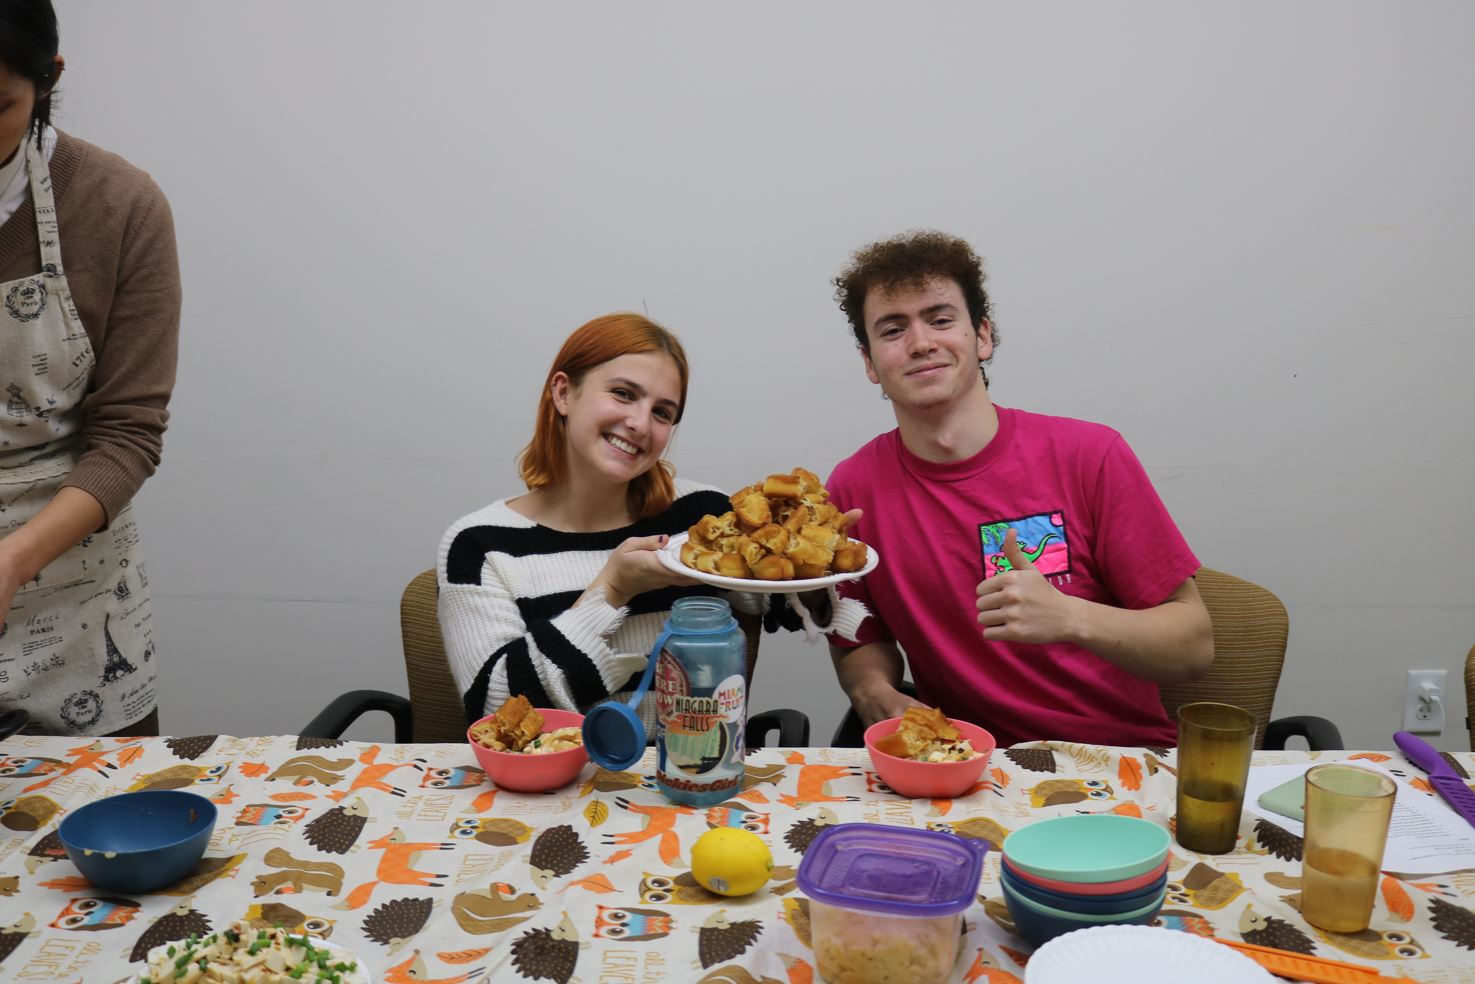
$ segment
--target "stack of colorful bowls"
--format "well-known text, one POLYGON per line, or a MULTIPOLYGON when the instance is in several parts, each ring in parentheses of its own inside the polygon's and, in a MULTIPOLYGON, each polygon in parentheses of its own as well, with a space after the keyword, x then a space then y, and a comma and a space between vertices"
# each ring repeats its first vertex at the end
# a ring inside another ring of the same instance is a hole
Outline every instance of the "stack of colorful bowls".
POLYGON ((1164 827, 1131 816, 1078 814, 1039 821, 1012 833, 1002 844, 1000 876, 1005 900, 1019 933, 1036 946, 1072 930, 1107 924, 1150 924, 1162 906, 1166 892, 1170 836, 1164 827))

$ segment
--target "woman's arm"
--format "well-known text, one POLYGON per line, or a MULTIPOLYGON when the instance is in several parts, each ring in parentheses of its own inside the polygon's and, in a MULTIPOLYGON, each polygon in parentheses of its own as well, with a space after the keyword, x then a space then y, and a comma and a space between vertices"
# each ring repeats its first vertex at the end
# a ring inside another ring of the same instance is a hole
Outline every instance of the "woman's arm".
POLYGON ((0 540, 0 624, 14 596, 21 586, 42 572, 47 565, 102 525, 107 518, 102 506, 91 494, 74 487, 62 487, 50 502, 26 523, 0 540))

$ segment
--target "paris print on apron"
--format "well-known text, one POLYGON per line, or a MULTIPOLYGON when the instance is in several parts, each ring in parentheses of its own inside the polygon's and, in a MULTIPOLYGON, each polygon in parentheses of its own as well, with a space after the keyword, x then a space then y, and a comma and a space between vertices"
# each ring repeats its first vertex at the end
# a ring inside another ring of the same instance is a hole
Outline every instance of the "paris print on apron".
MULTIPOLYGON (((147 577, 137 555, 137 532, 130 507, 123 508, 105 530, 92 534, 51 563, 17 592, 0 631, 0 707, 20 706, 30 713, 33 730, 61 733, 104 734, 120 730, 152 711, 156 703, 151 617, 147 577)), ((0 285, 0 516, 0 538, 20 527, 49 503, 76 464, 82 442, 83 406, 95 364, 93 349, 75 308, 64 271, 49 170, 33 139, 24 143, 40 247, 41 273, 0 285)))

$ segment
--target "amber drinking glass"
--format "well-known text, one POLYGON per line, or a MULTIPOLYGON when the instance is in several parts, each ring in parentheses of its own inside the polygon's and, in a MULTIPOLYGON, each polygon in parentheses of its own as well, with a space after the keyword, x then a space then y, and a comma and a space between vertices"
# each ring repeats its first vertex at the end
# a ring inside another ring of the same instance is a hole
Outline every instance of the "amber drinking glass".
POLYGON ((1250 712, 1232 705, 1203 702, 1183 705, 1178 709, 1178 777, 1176 835, 1180 846, 1204 854, 1224 854, 1235 846, 1256 730, 1256 720, 1250 712))
POLYGON ((1311 924, 1334 933, 1357 933, 1367 929, 1379 882, 1380 871, 1396 790, 1394 780, 1380 773, 1348 765, 1330 764, 1313 767, 1306 772, 1302 913, 1311 924))

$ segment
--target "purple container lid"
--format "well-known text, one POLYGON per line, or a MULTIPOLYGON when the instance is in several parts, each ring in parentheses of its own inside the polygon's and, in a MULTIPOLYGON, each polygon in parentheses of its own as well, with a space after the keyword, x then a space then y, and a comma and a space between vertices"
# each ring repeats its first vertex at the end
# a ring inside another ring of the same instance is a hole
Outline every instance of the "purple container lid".
POLYGON ((847 823, 824 828, 805 853, 797 874, 798 888, 812 900, 846 908, 919 917, 948 915, 964 910, 973 902, 980 880, 987 843, 931 831, 864 823, 847 823))

